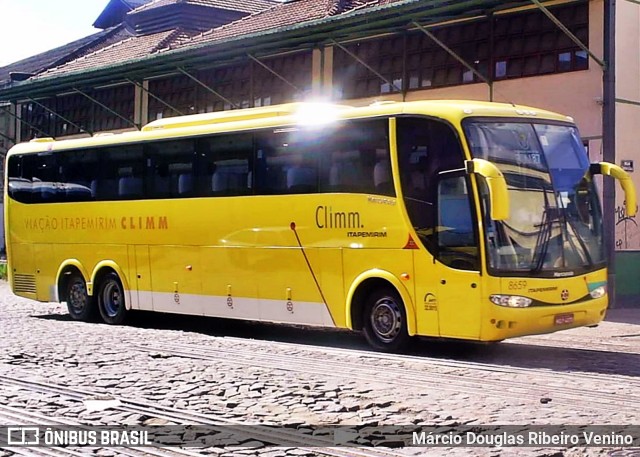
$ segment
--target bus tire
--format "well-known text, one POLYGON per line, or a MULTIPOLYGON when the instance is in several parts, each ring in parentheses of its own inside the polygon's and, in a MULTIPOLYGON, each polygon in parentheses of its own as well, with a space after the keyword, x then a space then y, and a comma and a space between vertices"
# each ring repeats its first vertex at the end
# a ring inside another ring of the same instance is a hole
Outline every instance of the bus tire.
POLYGON ((368 343, 375 349, 387 352, 396 352, 406 347, 410 340, 410 337, 407 330, 407 323, 406 312, 401 298, 397 292, 391 288, 381 288, 373 291, 368 297, 365 303, 363 321, 363 332, 368 343))
POLYGON ((89 322, 94 320, 97 316, 97 312, 94 300, 88 295, 86 283, 83 277, 78 273, 72 273, 69 277, 66 283, 65 297, 69 314, 74 320, 89 322))
POLYGON ((104 322, 108 324, 115 325, 122 324, 125 320, 127 313, 124 290, 118 275, 112 272, 105 275, 100 282, 97 298, 99 312, 104 322))

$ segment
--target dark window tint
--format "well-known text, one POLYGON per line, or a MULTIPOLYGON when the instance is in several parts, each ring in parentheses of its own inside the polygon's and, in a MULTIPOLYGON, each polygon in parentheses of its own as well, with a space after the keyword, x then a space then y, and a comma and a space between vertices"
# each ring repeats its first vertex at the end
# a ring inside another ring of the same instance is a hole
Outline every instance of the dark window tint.
POLYGON ((63 201, 82 201, 95 199, 95 182, 92 183, 91 177, 97 176, 100 169, 98 160, 99 156, 95 150, 82 150, 78 151, 67 151, 57 155, 59 175, 60 181, 64 182, 66 189, 63 201))
POLYGON ((258 134, 256 140, 257 146, 256 155, 255 176, 256 192, 262 194, 311 193, 318 193, 318 156, 316 146, 310 138, 314 135, 309 135, 303 130, 295 128, 289 129, 279 129, 258 134))
POLYGON ((189 197, 197 194, 198 184, 198 174, 196 168, 196 155, 194 140, 176 140, 152 143, 145 146, 146 162, 149 166, 146 175, 146 195, 151 198, 166 198, 189 197))
POLYGON ((204 177, 204 190, 203 195, 246 195, 252 193, 252 174, 251 169, 253 153, 253 134, 242 133, 215 136, 198 140, 199 165, 200 175, 204 177))
POLYGON ((92 199, 91 190, 87 182, 81 179, 79 168, 73 164, 59 161, 58 156, 50 153, 21 156, 13 156, 9 162, 9 195, 19 201, 30 203, 49 203, 62 202, 71 200, 76 201, 88 200, 92 199))
POLYGON ((333 137, 324 156, 323 171, 324 169, 323 191, 342 192, 353 192, 370 193, 391 196, 395 196, 389 156, 388 119, 383 120, 363 121, 347 123, 333 132, 333 137))
POLYGON ((90 182, 97 200, 131 199, 143 198, 145 194, 144 186, 145 170, 145 163, 142 146, 137 144, 115 147, 110 147, 100 151, 100 169, 90 182))
POLYGON ((93 200, 104 201, 115 200, 282 194, 330 192, 351 192, 395 196, 392 176, 388 137, 388 119, 342 122, 327 128, 318 129, 300 128, 284 128, 164 141, 52 153, 14 156, 9 161, 9 194, 16 200, 33 203, 93 200))
POLYGON ((454 268, 465 269, 476 269, 478 252, 474 228, 469 183, 463 172, 464 158, 460 143, 457 136, 451 127, 441 122, 422 118, 399 118, 397 124, 400 176, 404 199, 408 215, 421 241, 443 263, 454 268))
POLYGON ((257 193, 272 194, 296 193, 337 192, 348 192, 395 195, 391 171, 388 141, 388 119, 365 121, 346 121, 322 130, 293 128, 276 130, 259 134, 256 141, 255 181, 257 193))

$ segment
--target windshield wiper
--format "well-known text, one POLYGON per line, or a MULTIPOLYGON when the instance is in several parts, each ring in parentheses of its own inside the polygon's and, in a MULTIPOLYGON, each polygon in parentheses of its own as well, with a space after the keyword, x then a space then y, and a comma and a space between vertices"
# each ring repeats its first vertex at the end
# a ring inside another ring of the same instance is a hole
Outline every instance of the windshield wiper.
POLYGON ((542 269, 548 249, 553 221, 549 219, 547 210, 545 209, 541 223, 538 227, 540 227, 536 241, 532 263, 533 267, 531 269, 531 273, 537 273, 542 269))
POLYGON ((565 254, 564 237, 576 254, 581 250, 585 259, 589 266, 593 266, 593 260, 587 246, 574 223, 565 213, 561 208, 547 206, 543 214, 542 220, 538 227, 540 227, 536 241, 532 263, 531 273, 537 273, 542 270, 550 241, 554 224, 559 222, 562 226, 560 235, 563 237, 561 248, 561 254, 564 262, 565 254), (577 238, 579 247, 575 244, 568 232, 567 226, 571 227, 575 238, 577 238))
POLYGON ((540 230, 537 237, 533 255, 531 273, 539 273, 543 267, 545 258, 548 250, 549 242, 551 238, 553 224, 560 221, 557 207, 550 207, 546 190, 543 189, 545 208, 543 213, 541 222, 538 226, 540 230))
MULTIPOLYGON (((590 253, 587 246, 574 221, 569 217, 564 216, 567 223, 571 228, 575 235, 575 238, 577 238, 580 248, 584 254, 585 259, 587 262, 589 267, 593 266, 594 263, 590 253)), ((574 244, 569 236, 567 236, 568 241, 577 253, 577 248, 574 244)))

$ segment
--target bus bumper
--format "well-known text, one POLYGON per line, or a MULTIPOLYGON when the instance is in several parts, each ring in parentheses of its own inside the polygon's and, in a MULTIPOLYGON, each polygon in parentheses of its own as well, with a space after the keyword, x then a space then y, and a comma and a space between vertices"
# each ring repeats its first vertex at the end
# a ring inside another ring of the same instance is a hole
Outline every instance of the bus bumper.
POLYGON ((556 331, 585 326, 596 325, 604 319, 607 307, 607 296, 570 305, 544 306, 538 306, 526 308, 508 308, 491 304, 482 322, 480 336, 480 341, 498 341, 508 338, 536 334, 551 333, 556 331))

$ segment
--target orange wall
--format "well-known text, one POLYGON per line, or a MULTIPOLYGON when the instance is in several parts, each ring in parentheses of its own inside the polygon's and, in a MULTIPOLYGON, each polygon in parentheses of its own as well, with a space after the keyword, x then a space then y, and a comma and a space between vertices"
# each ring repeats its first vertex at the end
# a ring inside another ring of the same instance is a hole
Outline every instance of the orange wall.
MULTIPOLYGON (((582 137, 599 138, 602 134, 602 70, 595 61, 590 60, 588 70, 550 75, 499 81, 494 84, 494 101, 511 102, 551 110, 574 117, 581 131, 582 137)), ((409 92, 406 97, 407 101, 422 99, 458 99, 489 100, 489 87, 485 84, 471 84, 466 85, 420 91, 409 92)), ((589 48, 596 56, 603 57, 603 0, 592 0, 590 4, 590 19, 589 48)), ((348 100, 349 104, 366 104, 379 100, 401 100, 401 95, 391 95, 357 100, 348 100)))
MULTIPOLYGON (((616 156, 618 164, 623 160, 633 160, 635 169, 631 174, 637 189, 640 189, 640 143, 638 139, 638 131, 640 127, 640 5, 626 0, 621 0, 617 3, 616 18, 616 150, 616 156)), ((616 197, 616 240, 619 244, 619 250, 640 250, 640 217, 628 218, 622 211, 624 200, 622 192, 616 190, 616 197)))

